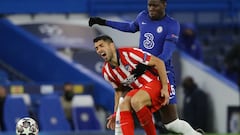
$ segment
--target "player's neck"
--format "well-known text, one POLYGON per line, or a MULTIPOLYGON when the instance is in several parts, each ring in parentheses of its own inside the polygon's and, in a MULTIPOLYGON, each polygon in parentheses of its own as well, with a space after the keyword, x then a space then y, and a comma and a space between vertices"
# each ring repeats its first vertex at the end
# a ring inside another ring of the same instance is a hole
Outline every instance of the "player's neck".
POLYGON ((118 63, 118 62, 110 60, 112 61, 109 62, 112 67, 114 68, 118 66, 119 66, 118 63))
POLYGON ((166 16, 165 11, 164 13, 160 15, 158 19, 160 20, 164 18, 166 16))
POLYGON ((119 66, 118 57, 117 58, 117 53, 114 53, 112 59, 108 62, 113 66, 115 67, 119 66))
POLYGON ((154 21, 158 21, 163 19, 164 17, 165 19, 166 14, 164 14, 160 15, 158 18, 152 19, 154 18, 150 18, 154 21))

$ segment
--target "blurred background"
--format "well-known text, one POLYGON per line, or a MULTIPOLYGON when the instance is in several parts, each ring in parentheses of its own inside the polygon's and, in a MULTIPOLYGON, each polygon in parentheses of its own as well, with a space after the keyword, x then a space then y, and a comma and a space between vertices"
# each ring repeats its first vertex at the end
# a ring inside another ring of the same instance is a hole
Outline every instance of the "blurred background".
MULTIPOLYGON (((0 0, 0 89, 1 129, 0 134, 14 134, 16 121, 20 118, 26 116, 32 117, 38 122, 41 134, 89 134, 113 134, 113 132, 106 129, 106 118, 113 112, 114 98, 114 92, 110 85, 104 81, 101 75, 101 68, 103 61, 95 54, 92 39, 99 34, 111 35, 118 47, 138 47, 139 33, 130 34, 122 32, 103 26, 88 27, 88 20, 91 15, 118 21, 133 21, 138 13, 147 8, 147 0, 53 0, 49 1, 45 0, 0 0)), ((209 133, 240 133, 240 71, 240 0, 168 0, 167 13, 181 23, 181 30, 178 48, 174 56, 174 62, 176 73, 178 104, 180 118, 186 119, 185 109, 187 99, 183 83, 188 79, 207 96, 208 102, 204 102, 206 110, 204 120, 208 123, 205 130, 209 133)), ((140 128, 138 134, 143 134, 140 128)))

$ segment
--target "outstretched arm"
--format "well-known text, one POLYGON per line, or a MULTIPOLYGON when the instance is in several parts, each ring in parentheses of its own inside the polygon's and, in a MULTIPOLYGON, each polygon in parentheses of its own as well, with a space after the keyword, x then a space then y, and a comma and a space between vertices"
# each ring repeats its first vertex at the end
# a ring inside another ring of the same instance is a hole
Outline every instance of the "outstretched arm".
POLYGON ((106 26, 113 27, 111 28, 115 29, 125 32, 131 32, 133 33, 138 31, 138 28, 136 24, 134 23, 136 22, 121 22, 106 20, 99 17, 91 17, 89 20, 89 26, 91 27, 95 24, 106 26))

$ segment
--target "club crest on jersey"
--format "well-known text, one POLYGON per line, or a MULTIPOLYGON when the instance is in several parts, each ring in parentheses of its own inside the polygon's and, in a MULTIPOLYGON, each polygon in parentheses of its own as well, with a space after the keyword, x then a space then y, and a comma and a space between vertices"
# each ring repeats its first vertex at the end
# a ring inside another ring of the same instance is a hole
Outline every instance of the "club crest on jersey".
POLYGON ((125 68, 127 71, 131 72, 132 70, 131 66, 130 65, 126 65, 125 68))
POLYGON ((162 26, 158 26, 160 27, 157 27, 157 33, 161 33, 163 31, 163 27, 162 26))

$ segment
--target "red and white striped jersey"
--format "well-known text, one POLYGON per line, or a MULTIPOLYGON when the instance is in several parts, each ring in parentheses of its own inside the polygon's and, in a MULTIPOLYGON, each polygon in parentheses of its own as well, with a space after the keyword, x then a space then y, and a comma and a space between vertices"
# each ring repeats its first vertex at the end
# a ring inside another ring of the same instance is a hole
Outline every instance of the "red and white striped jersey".
POLYGON ((128 86, 135 89, 136 88, 140 88, 147 83, 157 79, 158 81, 158 76, 157 76, 148 70, 146 70, 143 74, 136 78, 133 74, 131 74, 134 69, 136 69, 137 64, 141 63, 145 65, 148 65, 151 55, 150 53, 145 52, 140 49, 136 48, 121 48, 117 50, 117 54, 119 66, 115 67, 114 67, 107 62, 105 62, 105 63, 102 70, 103 75, 105 79, 106 80, 114 87, 112 88, 117 88, 121 85, 128 86))

